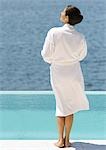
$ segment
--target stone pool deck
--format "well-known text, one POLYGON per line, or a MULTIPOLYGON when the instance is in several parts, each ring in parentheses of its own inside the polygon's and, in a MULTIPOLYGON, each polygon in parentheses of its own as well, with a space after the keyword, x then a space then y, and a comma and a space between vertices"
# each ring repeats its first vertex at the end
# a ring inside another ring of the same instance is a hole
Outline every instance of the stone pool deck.
POLYGON ((68 148, 58 148, 53 144, 57 141, 55 140, 0 140, 0 150, 57 150, 61 149, 62 150, 62 149, 67 150, 106 150, 106 140, 71 140, 72 144, 72 147, 68 148))

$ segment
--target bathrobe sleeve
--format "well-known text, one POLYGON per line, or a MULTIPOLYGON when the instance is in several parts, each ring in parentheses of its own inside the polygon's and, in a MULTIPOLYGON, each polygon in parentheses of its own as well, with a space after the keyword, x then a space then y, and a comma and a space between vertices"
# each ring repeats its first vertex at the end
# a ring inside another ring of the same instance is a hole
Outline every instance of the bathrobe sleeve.
POLYGON ((82 61, 87 55, 87 45, 85 37, 83 37, 83 40, 82 38, 80 48, 79 57, 79 61, 82 61))
POLYGON ((45 40, 42 51, 41 52, 41 56, 42 56, 44 61, 50 64, 52 63, 52 61, 54 49, 53 35, 52 31, 50 30, 49 30, 45 39, 45 40))

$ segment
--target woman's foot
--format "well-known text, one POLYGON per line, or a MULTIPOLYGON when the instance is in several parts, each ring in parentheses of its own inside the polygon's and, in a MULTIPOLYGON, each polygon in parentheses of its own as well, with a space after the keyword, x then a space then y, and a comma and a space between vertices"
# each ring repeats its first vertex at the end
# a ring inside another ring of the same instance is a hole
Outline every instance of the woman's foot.
POLYGON ((72 147, 72 143, 68 142, 67 145, 65 142, 65 147, 72 147))
POLYGON ((66 139, 66 136, 64 139, 65 143, 64 141, 65 145, 65 147, 71 147, 72 145, 73 144, 69 142, 69 139, 66 139))
POLYGON ((54 145, 60 148, 63 148, 65 146, 64 143, 64 139, 59 139, 58 142, 54 143, 54 145))

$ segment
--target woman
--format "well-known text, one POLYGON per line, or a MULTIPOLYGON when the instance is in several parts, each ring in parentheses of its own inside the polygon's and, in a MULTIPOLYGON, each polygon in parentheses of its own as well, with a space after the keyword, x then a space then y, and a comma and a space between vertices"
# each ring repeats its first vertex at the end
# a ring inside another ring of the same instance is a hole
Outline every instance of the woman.
POLYGON ((74 114, 75 113, 81 110, 89 110, 89 102, 84 92, 85 88, 84 85, 84 81, 83 74, 81 69, 80 62, 81 61, 86 57, 87 53, 87 46, 85 38, 83 34, 77 31, 76 30, 74 26, 82 21, 83 17, 81 14, 79 9, 74 6, 70 5, 68 5, 61 13, 60 17, 60 21, 64 24, 62 27, 55 27, 49 30, 47 35, 45 41, 41 54, 45 62, 51 64, 50 69, 50 78, 52 89, 53 89, 56 101, 56 112, 58 128, 59 133, 59 137, 58 142, 54 144, 58 147, 68 147, 72 145, 69 141, 70 133, 72 126, 74 114))

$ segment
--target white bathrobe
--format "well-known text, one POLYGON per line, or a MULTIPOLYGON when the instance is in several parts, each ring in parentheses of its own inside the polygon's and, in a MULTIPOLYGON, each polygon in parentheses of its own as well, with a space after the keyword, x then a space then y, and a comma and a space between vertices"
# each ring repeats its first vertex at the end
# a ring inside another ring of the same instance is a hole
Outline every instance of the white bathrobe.
POLYGON ((43 56, 44 61, 50 64, 50 80, 52 89, 53 89, 56 101, 56 116, 67 116, 71 114, 73 114, 81 110, 89 110, 89 101, 85 93, 85 88, 83 74, 81 69, 80 62, 81 61, 86 57, 87 53, 87 44, 84 35, 76 30, 74 26, 67 24, 66 24, 61 27, 55 27, 49 30, 45 39, 43 49, 41 52, 42 58, 43 56))

